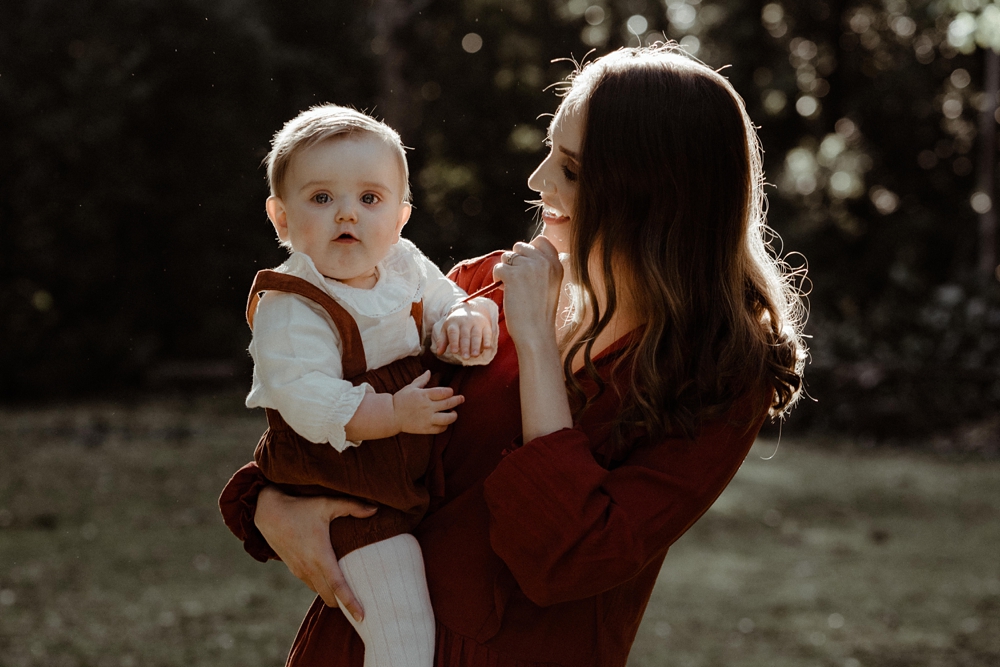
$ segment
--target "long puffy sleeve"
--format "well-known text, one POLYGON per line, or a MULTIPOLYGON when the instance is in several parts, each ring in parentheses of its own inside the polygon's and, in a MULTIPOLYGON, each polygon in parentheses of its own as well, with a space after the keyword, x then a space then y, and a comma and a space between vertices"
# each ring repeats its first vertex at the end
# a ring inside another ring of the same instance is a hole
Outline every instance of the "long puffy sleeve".
POLYGON ((246 401, 247 407, 265 407, 276 409, 294 430, 309 441, 331 444, 338 452, 357 444, 345 439, 345 426, 352 417, 367 392, 373 391, 370 385, 363 384, 356 387, 342 377, 343 372, 339 336, 325 312, 307 300, 293 294, 269 291, 260 300, 254 322, 253 339, 249 349, 254 361, 253 387, 246 401))
POLYGON ((668 439, 653 443, 641 438, 624 461, 607 469, 598 463, 592 451, 601 447, 584 428, 564 429, 529 442, 507 454, 485 482, 484 494, 490 513, 490 542, 495 551, 506 564, 528 599, 541 606, 598 595, 632 578, 665 552, 712 504, 737 471, 762 423, 763 414, 743 408, 743 416, 706 425, 696 440, 668 439))

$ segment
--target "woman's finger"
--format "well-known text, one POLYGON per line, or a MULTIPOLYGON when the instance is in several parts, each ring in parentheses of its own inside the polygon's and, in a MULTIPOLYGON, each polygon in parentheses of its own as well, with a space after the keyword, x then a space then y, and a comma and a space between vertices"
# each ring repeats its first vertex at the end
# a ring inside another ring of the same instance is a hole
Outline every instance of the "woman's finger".
POLYGON ((543 235, 539 235, 533 239, 530 245, 534 248, 547 255, 550 255, 558 259, 558 251, 549 239, 543 235))

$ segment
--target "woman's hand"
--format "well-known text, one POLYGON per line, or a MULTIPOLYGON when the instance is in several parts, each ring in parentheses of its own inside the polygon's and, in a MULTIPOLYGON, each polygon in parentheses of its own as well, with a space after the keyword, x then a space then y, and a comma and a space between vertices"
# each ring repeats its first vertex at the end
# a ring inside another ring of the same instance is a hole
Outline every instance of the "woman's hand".
POLYGON ((504 281, 504 306, 507 329, 517 349, 522 422, 522 435, 525 442, 573 426, 573 421, 565 386, 559 347, 556 339, 555 326, 563 273, 556 248, 543 236, 539 236, 530 244, 516 243, 513 253, 504 253, 503 262, 494 268, 494 279, 504 281))
POLYGON ((337 518, 347 516, 362 518, 371 516, 378 508, 357 500, 325 497, 296 497, 287 495, 270 485, 262 490, 259 497, 254 522, 264 537, 292 573, 322 598, 329 607, 338 606, 338 599, 359 623, 364 617, 363 609, 346 582, 330 542, 329 522, 337 518))
POLYGON ((520 243, 515 244, 513 251, 504 253, 502 262, 494 267, 493 278, 504 283, 504 310, 508 332, 519 350, 524 346, 539 343, 555 342, 555 324, 563 273, 557 250, 545 236, 538 236, 530 244, 520 243))

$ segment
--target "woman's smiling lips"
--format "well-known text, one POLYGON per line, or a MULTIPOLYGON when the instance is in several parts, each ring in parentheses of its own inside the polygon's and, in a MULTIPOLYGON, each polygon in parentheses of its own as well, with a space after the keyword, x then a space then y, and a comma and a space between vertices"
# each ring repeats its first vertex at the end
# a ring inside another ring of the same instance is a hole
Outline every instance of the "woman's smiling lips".
POLYGON ((567 222, 571 219, 570 218, 557 209, 547 205, 543 205, 542 212, 542 219, 547 224, 559 224, 567 222))

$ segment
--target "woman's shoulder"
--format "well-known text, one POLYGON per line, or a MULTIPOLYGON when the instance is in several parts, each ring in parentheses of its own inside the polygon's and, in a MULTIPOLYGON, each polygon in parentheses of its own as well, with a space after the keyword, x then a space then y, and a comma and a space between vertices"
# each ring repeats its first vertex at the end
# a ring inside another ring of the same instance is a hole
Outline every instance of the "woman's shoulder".
POLYGON ((448 277, 467 292, 471 293, 493 282, 493 267, 500 263, 503 250, 498 250, 488 254, 459 262, 448 272, 448 277))

